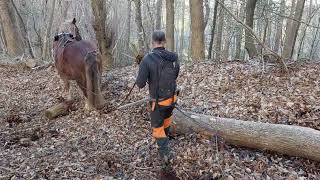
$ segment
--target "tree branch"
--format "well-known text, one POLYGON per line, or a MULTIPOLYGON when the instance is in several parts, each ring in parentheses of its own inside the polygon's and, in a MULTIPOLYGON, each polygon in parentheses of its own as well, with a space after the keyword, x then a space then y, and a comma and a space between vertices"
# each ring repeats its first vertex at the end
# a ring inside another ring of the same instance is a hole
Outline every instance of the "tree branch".
POLYGON ((282 65, 286 72, 288 72, 288 69, 284 61, 280 55, 279 55, 270 48, 263 43, 258 36, 259 35, 256 35, 252 28, 251 28, 235 16, 229 9, 225 7, 223 3, 219 2, 221 1, 219 0, 216 1, 221 5, 222 8, 226 10, 230 16, 231 16, 240 24, 250 32, 255 39, 262 47, 268 51, 274 56, 277 58, 277 59, 282 65))

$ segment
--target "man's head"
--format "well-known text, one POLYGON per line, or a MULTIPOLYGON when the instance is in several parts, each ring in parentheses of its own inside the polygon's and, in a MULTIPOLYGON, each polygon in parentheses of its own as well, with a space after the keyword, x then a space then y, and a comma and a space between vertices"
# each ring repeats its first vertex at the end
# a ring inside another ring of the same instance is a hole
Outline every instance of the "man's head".
POLYGON ((161 47, 165 47, 164 46, 166 42, 166 40, 165 33, 163 31, 157 30, 153 32, 152 37, 152 44, 153 48, 161 47))

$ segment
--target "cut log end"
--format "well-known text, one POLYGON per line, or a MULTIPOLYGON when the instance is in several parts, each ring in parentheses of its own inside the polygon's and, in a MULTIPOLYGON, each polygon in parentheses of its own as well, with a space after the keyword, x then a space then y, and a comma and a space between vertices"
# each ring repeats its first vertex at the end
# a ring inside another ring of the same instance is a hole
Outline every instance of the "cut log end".
POLYGON ((73 103, 72 101, 66 101, 62 102, 46 110, 44 114, 46 115, 44 116, 50 120, 57 118, 55 117, 63 116, 68 114, 72 107, 73 103))

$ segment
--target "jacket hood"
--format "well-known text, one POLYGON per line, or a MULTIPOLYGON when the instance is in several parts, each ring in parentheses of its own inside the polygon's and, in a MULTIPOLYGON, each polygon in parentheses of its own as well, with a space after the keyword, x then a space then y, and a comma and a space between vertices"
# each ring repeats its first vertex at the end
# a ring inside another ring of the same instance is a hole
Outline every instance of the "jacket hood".
POLYGON ((175 53, 169 51, 164 48, 157 48, 153 49, 153 52, 159 55, 164 59, 168 61, 174 62, 178 60, 178 55, 175 53))

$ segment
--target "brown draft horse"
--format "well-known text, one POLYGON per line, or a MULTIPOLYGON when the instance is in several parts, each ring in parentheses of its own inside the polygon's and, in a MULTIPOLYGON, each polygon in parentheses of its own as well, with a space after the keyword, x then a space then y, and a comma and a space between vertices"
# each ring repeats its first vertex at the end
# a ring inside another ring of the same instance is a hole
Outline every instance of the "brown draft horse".
POLYGON ((55 35, 53 45, 53 51, 55 62, 55 66, 65 86, 65 90, 68 95, 68 100, 72 100, 72 92, 70 88, 70 80, 75 80, 77 84, 83 93, 86 98, 85 109, 90 110, 94 108, 101 108, 104 104, 104 99, 101 93, 100 87, 102 70, 102 61, 101 56, 98 52, 98 49, 94 42, 83 40, 82 39, 77 28, 75 18, 70 24, 63 24, 69 32, 63 32, 55 35))

